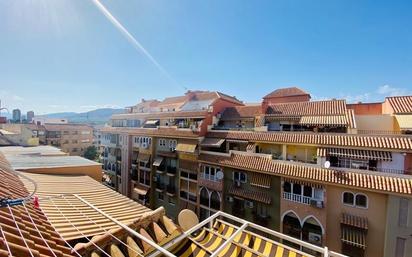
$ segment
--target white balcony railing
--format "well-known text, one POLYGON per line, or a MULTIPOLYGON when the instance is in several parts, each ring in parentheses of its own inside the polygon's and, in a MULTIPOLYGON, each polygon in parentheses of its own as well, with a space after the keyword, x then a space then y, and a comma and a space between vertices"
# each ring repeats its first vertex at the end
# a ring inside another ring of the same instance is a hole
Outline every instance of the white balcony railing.
POLYGON ((291 193, 287 192, 283 192, 283 199, 288 200, 294 202, 310 205, 310 201, 314 198, 304 196, 291 193))

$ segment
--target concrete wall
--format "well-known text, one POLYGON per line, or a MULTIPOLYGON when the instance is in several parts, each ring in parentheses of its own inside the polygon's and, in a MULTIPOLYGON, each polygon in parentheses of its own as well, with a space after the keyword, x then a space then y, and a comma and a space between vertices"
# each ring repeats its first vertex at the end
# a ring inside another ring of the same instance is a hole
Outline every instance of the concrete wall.
POLYGON ((356 116, 357 115, 377 115, 382 114, 382 103, 360 103, 356 104, 347 104, 347 108, 349 109, 353 109, 356 116))
POLYGON ((356 114, 355 119, 357 126, 357 130, 380 130, 395 131, 395 121, 393 116, 387 115, 357 115, 356 114))
POLYGON ((387 195, 363 191, 345 189, 341 187, 337 187, 329 185, 326 190, 327 194, 328 202, 326 206, 327 212, 327 237, 326 244, 330 250, 341 252, 341 233, 340 222, 341 214, 345 212, 356 216, 367 217, 368 221, 368 233, 366 239, 366 246, 365 257, 384 257, 385 229, 384 223, 385 224, 387 220, 387 195), (368 208, 357 208, 345 205, 342 202, 342 195, 345 190, 354 193, 362 193, 368 196, 368 208))
POLYGON ((403 227, 399 226, 399 215, 400 197, 396 196, 388 196, 388 204, 386 226, 386 232, 384 256, 389 257, 395 256, 396 246, 396 242, 397 238, 401 238, 406 239, 405 250, 405 257, 409 256, 408 253, 411 254, 412 250, 412 199, 408 199, 408 213, 409 213, 408 217, 407 226, 403 227))

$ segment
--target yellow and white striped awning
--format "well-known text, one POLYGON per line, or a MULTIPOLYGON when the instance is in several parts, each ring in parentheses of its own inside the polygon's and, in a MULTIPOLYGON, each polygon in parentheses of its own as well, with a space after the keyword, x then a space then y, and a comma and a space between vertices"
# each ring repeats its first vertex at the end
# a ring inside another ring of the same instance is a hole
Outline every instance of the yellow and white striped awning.
POLYGON ((249 152, 255 152, 256 148, 256 144, 254 143, 248 143, 246 147, 246 151, 249 152))
POLYGON ((195 143, 178 143, 176 147, 176 151, 180 152, 191 153, 195 153, 197 146, 197 144, 195 143))
POLYGON ((327 148, 327 155, 331 156, 342 157, 358 159, 377 160, 388 161, 392 161, 392 156, 391 152, 380 151, 366 150, 353 149, 333 148, 327 148))
POLYGON ((341 231, 341 238, 342 242, 351 245, 364 249, 366 249, 366 230, 359 229, 348 227, 350 226, 342 226, 341 231))
POLYGON ((346 115, 334 115, 332 116, 304 116, 300 118, 299 124, 304 125, 316 125, 341 126, 346 126, 349 124, 348 123, 346 115))
POLYGON ((267 174, 252 173, 250 180, 250 185, 258 187, 266 188, 270 188, 271 184, 271 176, 267 174))
POLYGON ((412 115, 395 115, 395 117, 401 130, 412 130, 412 115))
POLYGON ((270 195, 266 193, 258 191, 244 190, 246 189, 239 188, 235 186, 232 186, 229 191, 229 194, 250 200, 261 202, 266 204, 270 204, 272 199, 270 195))

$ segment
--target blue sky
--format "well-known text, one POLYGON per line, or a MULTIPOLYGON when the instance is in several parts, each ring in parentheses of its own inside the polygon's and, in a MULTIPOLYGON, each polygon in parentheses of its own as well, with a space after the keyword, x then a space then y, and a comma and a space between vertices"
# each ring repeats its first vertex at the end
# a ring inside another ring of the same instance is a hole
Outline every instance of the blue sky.
POLYGON ((107 8, 129 31, 167 72, 171 78, 162 73, 147 57, 135 48, 130 43, 89 0, 1 0, 0 5, 0 97, 4 105, 10 108, 20 108, 24 111, 32 109, 39 114, 62 111, 85 111, 100 107, 123 107, 136 103, 142 98, 161 98, 184 93, 186 88, 193 89, 218 90, 248 102, 259 102, 261 97, 279 87, 296 85, 312 93, 315 98, 346 98, 350 101, 382 101, 385 95, 412 94, 412 3, 408 1, 360 1, 356 0, 300 1, 187 0, 101 1, 107 8))

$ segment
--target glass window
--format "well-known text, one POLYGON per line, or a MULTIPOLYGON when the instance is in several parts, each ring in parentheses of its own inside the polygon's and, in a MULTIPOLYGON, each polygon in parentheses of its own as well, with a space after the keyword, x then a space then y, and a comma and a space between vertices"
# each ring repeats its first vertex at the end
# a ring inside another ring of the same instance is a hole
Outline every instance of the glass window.
POLYGON ((302 186, 299 184, 293 184, 293 194, 301 195, 302 193, 302 186))
POLYGON ((354 205, 354 197, 353 193, 349 192, 344 192, 343 195, 343 203, 346 204, 350 205, 354 205))
POLYGON ((303 195, 307 197, 312 197, 312 187, 308 186, 307 187, 305 184, 304 189, 303 195))
POLYGON ((358 207, 367 208, 367 196, 362 194, 357 194, 356 197, 356 206, 358 207))
POLYGON ((284 187, 284 192, 291 193, 291 183, 289 182, 284 182, 283 189, 284 187))
POLYGON ((162 201, 164 200, 164 196, 163 193, 158 193, 158 199, 162 201))

